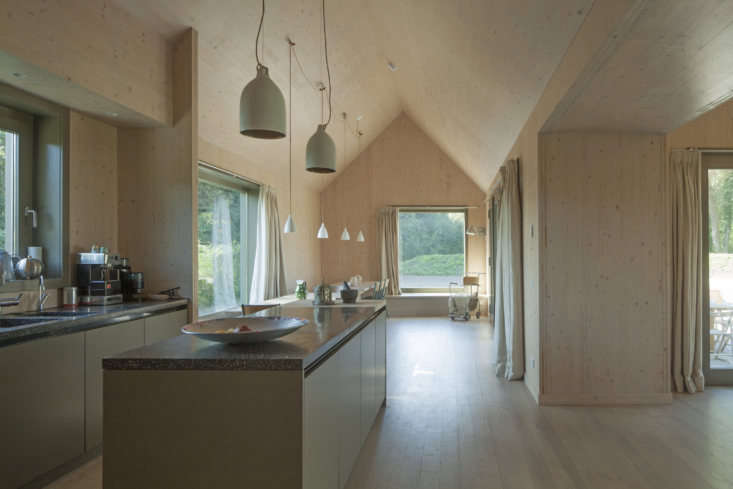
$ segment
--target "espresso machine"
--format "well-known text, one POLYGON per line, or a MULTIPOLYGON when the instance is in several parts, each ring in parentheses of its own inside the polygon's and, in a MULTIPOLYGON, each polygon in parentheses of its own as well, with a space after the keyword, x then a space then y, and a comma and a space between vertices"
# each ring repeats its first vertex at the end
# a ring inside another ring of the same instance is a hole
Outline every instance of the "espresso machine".
POLYGON ((103 305, 118 304, 123 302, 122 286, 119 268, 110 263, 108 254, 101 252, 84 252, 78 254, 78 259, 76 267, 77 273, 77 281, 79 289, 81 305, 103 305))

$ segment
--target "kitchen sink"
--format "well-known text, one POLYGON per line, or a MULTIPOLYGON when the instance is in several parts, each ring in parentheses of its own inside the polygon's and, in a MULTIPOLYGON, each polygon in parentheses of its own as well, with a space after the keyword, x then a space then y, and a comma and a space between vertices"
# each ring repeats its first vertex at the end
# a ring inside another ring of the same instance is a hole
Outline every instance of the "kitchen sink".
POLYGON ((54 321, 58 319, 53 318, 33 317, 23 318, 14 317, 12 318, 0 318, 0 329, 5 328, 10 328, 34 324, 39 324, 54 321))

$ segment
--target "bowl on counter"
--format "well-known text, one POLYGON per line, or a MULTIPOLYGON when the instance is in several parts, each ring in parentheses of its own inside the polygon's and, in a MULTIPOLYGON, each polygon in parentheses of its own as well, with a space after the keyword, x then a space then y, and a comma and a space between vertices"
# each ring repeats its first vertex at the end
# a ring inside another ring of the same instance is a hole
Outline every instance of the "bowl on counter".
POLYGON ((240 317, 233 317, 194 322, 181 328, 182 333, 196 336, 206 340, 229 344, 250 343, 259 343, 273 340, 291 333, 308 324, 307 320, 299 318, 282 316, 264 317, 240 317))
POLYGON ((347 304, 352 304, 356 303, 359 294, 359 290, 354 288, 349 289, 341 288, 340 294, 342 301, 347 304))

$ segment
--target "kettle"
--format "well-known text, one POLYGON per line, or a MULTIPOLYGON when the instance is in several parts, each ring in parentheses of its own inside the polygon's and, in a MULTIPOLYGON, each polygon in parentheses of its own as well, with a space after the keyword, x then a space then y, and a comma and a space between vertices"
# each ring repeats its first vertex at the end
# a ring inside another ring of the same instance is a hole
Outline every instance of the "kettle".
POLYGON ((327 284, 319 284, 314 289, 314 296, 313 305, 329 305, 333 304, 331 290, 330 286, 327 284))

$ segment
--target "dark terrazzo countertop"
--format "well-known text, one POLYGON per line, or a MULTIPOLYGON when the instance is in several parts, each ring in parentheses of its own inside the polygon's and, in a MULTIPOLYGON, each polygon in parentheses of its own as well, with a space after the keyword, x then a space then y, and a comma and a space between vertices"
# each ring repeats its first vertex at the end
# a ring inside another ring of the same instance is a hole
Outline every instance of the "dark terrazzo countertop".
POLYGON ((334 348, 358 332, 386 308, 384 302, 365 305, 357 304, 351 307, 316 307, 299 304, 278 306, 257 313, 252 316, 286 316, 307 319, 309 323, 295 332, 273 341, 256 344, 243 344, 231 345, 218 343, 198 338, 191 335, 183 335, 103 359, 103 368, 109 370, 302 370, 306 371, 334 348))
MULTIPOLYGON (((164 312, 188 308, 188 299, 175 299, 164 301, 147 301, 143 300, 105 306, 78 307, 75 311, 80 315, 71 317, 48 317, 38 320, 42 322, 11 327, 0 327, 0 347, 44 337, 63 335, 89 330, 147 317, 164 312)), ((49 308, 41 312, 34 312, 7 314, 1 314, 0 318, 15 318, 40 317, 45 314, 61 311, 68 312, 73 310, 61 308, 49 308)))

